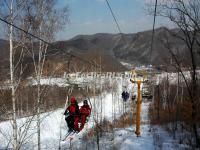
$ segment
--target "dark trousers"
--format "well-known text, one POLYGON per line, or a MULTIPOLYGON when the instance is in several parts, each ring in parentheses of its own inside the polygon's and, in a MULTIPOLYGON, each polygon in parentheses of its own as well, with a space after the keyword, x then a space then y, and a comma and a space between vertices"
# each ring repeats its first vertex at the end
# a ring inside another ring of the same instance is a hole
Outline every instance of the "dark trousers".
POLYGON ((65 119, 67 123, 69 130, 74 129, 74 117, 70 115, 65 118, 65 119))
POLYGON ((65 119, 67 123, 69 130, 72 130, 79 131, 78 122, 79 124, 79 116, 78 115, 74 116, 70 115, 65 118, 65 119))

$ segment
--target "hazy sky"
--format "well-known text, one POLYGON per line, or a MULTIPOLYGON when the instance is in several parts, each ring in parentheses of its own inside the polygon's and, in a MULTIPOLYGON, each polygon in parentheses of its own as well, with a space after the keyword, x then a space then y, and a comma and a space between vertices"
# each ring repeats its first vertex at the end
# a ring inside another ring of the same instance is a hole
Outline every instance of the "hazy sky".
MULTIPOLYGON (((69 4, 70 13, 70 23, 65 27, 63 31, 57 34, 57 40, 65 40, 73 37, 79 34, 92 34, 101 32, 112 33, 118 33, 116 25, 114 22, 105 0, 60 0, 59 5, 69 4)), ((145 3, 151 0, 109 0, 111 6, 113 10, 118 21, 120 27, 123 33, 133 33, 150 29, 152 29, 153 17, 148 15, 145 9, 145 3)), ((168 21, 161 18, 157 17, 156 23, 156 27, 161 26, 170 26, 168 21)))
MULTIPOLYGON (((61 6, 68 5, 70 10, 70 14, 69 19, 70 19, 70 23, 66 25, 62 31, 57 33, 56 40, 66 40, 80 34, 88 34, 101 33, 118 33, 117 27, 109 10, 105 0, 58 0, 58 6, 63 7, 61 6)), ((147 12, 145 10, 145 3, 151 1, 156 1, 154 0, 109 0, 111 6, 113 10, 118 21, 120 27, 123 33, 133 33, 150 29, 152 29, 153 20, 153 16, 147 15, 147 12)), ((170 25, 168 21, 158 17, 156 19, 156 27, 165 26, 169 27, 170 25)), ((0 27, 0 39, 2 36, 1 34, 4 29, 0 27)), ((1 24, 0 22, 0 26, 2 26, 1 24)))

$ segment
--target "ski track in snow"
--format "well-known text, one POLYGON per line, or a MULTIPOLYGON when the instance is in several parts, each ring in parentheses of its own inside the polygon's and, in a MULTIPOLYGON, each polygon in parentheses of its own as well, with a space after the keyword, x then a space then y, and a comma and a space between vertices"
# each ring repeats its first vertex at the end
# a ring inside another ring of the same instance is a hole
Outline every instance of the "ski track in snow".
MULTIPOLYGON (((67 126, 63 115, 64 111, 65 110, 61 108, 54 111, 46 113, 42 114, 41 113, 41 118, 43 118, 41 124, 41 141, 42 149, 58 149, 59 145, 60 134, 61 132, 61 140, 67 133, 67 126)), ((115 98, 115 102, 112 97, 112 93, 105 94, 104 93, 105 97, 102 97, 103 111, 104 117, 109 120, 111 121, 112 119, 112 104, 114 104, 116 108, 115 110, 116 116, 120 116, 121 115, 122 105, 121 94, 122 88, 120 85, 117 90, 117 97, 116 95, 115 98), (119 100, 117 102, 116 99, 117 99, 119 100)), ((28 131, 28 136, 30 136, 27 144, 24 144, 22 149, 28 149, 32 150, 33 149, 37 149, 37 142, 36 125, 37 127, 36 121, 36 117, 32 118, 31 117, 27 117, 25 118, 19 119, 17 120, 18 128, 24 124, 27 120, 32 119, 32 121, 28 131)), ((92 117, 95 114, 100 113, 100 101, 98 97, 90 98, 93 108, 96 107, 97 111, 92 110, 92 113, 89 121, 85 126, 85 127, 80 133, 75 135, 73 141, 75 141, 81 137, 82 137, 85 132, 90 128, 94 126, 94 121, 92 117)), ((12 135, 12 126, 10 121, 7 121, 0 124, 0 130, 3 134, 0 133, 0 148, 4 148, 7 146, 9 139, 12 135)), ((68 142, 61 142, 61 146, 63 144, 64 149, 67 147, 66 144, 68 142)), ((118 85, 121 80, 121 78, 119 78, 118 85)), ((83 105, 82 102, 78 105, 81 106, 83 105)), ((22 132, 24 129, 24 127, 22 127, 22 132)), ((46 84, 46 80, 44 83, 46 84)))
MULTIPOLYGON (((61 135, 61 140, 67 133, 67 126, 63 114, 65 109, 61 108, 54 111, 42 114, 41 115, 42 120, 41 125, 41 141, 42 149, 49 150, 57 150, 60 144, 62 150, 69 148, 69 140, 63 141, 65 142, 60 142, 60 133, 61 135)), ((114 147, 111 147, 112 143, 119 149, 124 150, 134 150, 132 149, 141 150, 147 150, 145 149, 151 150, 155 149, 154 145, 153 136, 149 131, 149 125, 145 125, 141 125, 141 137, 137 138, 134 133, 135 127, 136 126, 132 126, 128 128, 122 129, 116 129, 113 140, 102 139, 100 141, 102 149, 111 149, 114 147)), ((132 84, 127 80, 120 78, 116 79, 118 87, 116 95, 111 93, 104 93, 102 99, 103 109, 103 115, 107 120, 111 121, 113 120, 112 113, 112 105, 114 105, 116 118, 122 115, 122 111, 123 103, 121 99, 121 93, 125 84, 127 91, 132 92, 132 84)), ((97 114, 101 112, 100 104, 100 100, 98 96, 91 98, 91 102, 93 107, 92 113, 89 122, 85 126, 85 127, 79 134, 74 134, 72 142, 73 149, 83 149, 83 142, 82 137, 88 130, 94 126, 94 121, 92 116, 97 114), (94 108, 98 109, 94 112, 94 108)), ((28 131, 29 139, 27 139, 28 143, 24 144, 22 148, 24 150, 37 150, 36 118, 34 118, 28 131)), ((0 130, 4 135, 0 134, 0 149, 6 147, 9 139, 4 138, 7 137, 11 137, 12 133, 12 127, 9 121, 0 123, 0 130)), ((142 112, 141 121, 148 121, 148 109, 149 103, 142 103, 142 112)), ((19 128, 26 121, 32 117, 25 117, 27 118, 18 119, 17 122, 19 128)), ((135 85, 134 90, 134 95, 137 88, 135 85)), ((167 137, 167 132, 162 135, 167 137)), ((94 149, 94 147, 88 147, 88 149, 94 149)), ((79 103, 79 106, 82 106, 82 103, 79 103)), ((169 141, 172 139, 168 136, 169 141)), ((22 127, 22 131, 25 129, 22 127)))
MULTIPOLYGON (((149 128, 149 125, 141 125, 141 137, 136 137, 135 133, 134 132, 135 126, 131 126, 128 133, 126 135, 125 139, 122 144, 120 148, 122 150, 130 150, 134 149, 139 150, 147 150, 145 149, 151 150, 155 149, 153 142, 153 135, 148 132, 149 128), (133 130, 132 131, 132 132, 129 131, 133 130)), ((141 122, 148 121, 148 111, 149 101, 148 103, 144 103, 143 101, 142 105, 141 120, 141 122)), ((123 132, 123 129, 122 130, 123 132)))

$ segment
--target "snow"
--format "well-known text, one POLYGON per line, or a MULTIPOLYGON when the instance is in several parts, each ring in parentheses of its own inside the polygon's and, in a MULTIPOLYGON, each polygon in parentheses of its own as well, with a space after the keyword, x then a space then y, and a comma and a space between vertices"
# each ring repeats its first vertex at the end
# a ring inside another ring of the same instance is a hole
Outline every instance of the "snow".
MULTIPOLYGON (((41 137, 42 149, 58 149, 59 145, 60 132, 62 134, 62 138, 67 133, 67 129, 65 121, 63 115, 64 109, 59 108, 55 111, 42 114, 41 116, 42 120, 41 125, 41 137)), ((112 120, 112 109, 110 109, 114 103, 115 107, 116 107, 115 112, 116 116, 120 116, 122 108, 121 109, 122 104, 122 100, 120 99, 121 95, 121 89, 120 85, 117 89, 117 96, 113 97, 111 93, 105 93, 101 95, 105 96, 102 99, 102 104, 104 104, 102 109, 104 113, 104 117, 108 119, 108 120, 112 120), (118 101, 113 102, 113 98, 118 99, 118 101)), ((23 125, 27 121, 31 119, 31 124, 28 131, 27 136, 31 136, 27 140, 28 143, 23 145, 23 149, 37 149, 37 147, 36 146, 34 147, 30 145, 35 145, 37 144, 36 128, 36 117, 28 117, 26 118, 18 119, 17 121, 18 127, 19 127, 23 126, 22 128, 21 127, 22 132, 23 132, 25 128, 23 125)), ((12 133, 11 134, 12 129, 11 122, 4 122, 0 124, 0 129, 5 135, 0 134, 0 143, 1 147, 6 147, 8 140, 4 137, 11 137, 12 133)), ((97 112, 94 112, 94 108, 91 116, 93 116, 100 113, 101 109, 99 106, 100 106, 100 97, 94 97, 90 99, 91 102, 93 107, 96 107, 97 112)), ((84 128, 82 132, 78 134, 77 138, 74 139, 74 141, 83 135, 86 131, 87 130, 93 126, 94 126, 94 122, 93 117, 91 117, 89 123, 88 123, 86 128, 84 128)), ((54 84, 54 82, 59 85, 62 83, 62 80, 57 80, 53 79, 52 78, 51 83, 46 82, 49 80, 45 79, 40 83, 49 84, 54 84)), ((119 82, 122 80, 118 80, 118 84, 119 86, 119 82)), ((82 104, 83 103, 78 104, 81 106, 82 104)))
MULTIPOLYGON (((164 72, 155 76, 157 77, 155 78, 157 86, 162 80, 169 78, 168 79, 170 84, 176 84, 178 81, 178 73, 172 73, 174 72, 170 73, 164 72)), ((191 75, 190 71, 183 71, 183 75, 184 75, 186 80, 191 80, 191 75)), ((184 83, 184 81, 183 77, 181 73, 179 73, 179 81, 180 83, 184 83)), ((196 70, 197 78, 200 78, 200 70, 196 70)))
MULTIPOLYGON (((135 125, 126 128, 122 128, 114 129, 114 133, 105 133, 100 139, 100 145, 101 149, 112 149, 114 148, 122 150, 134 150, 132 149, 141 150, 152 150, 157 148, 161 145, 164 150, 173 149, 174 144, 174 140, 170 137, 168 133, 158 126, 151 126, 147 124, 141 124, 141 137, 136 137, 135 132, 135 125), (159 134, 160 144, 156 145, 155 140, 158 136, 159 134)), ((122 90, 126 89, 127 91, 132 92, 136 94, 137 86, 132 84, 128 80, 121 78, 110 79, 110 84, 115 86, 114 91, 105 92, 99 96, 92 97, 90 100, 93 108, 91 116, 89 121, 81 132, 72 136, 73 140, 71 142, 73 149, 85 149, 85 143, 82 138, 86 132, 90 129, 95 125, 94 121, 94 117, 102 113, 104 118, 110 121, 121 116, 122 115, 123 103, 121 96, 122 90), (100 106, 102 102, 102 109, 100 106)), ((42 149, 55 150, 59 149, 59 145, 63 150, 70 147, 70 141, 68 140, 61 142, 60 141, 65 135, 67 132, 67 126, 63 116, 64 108, 59 108, 57 110, 41 114, 41 141, 42 149)), ((27 124, 26 121, 32 120, 26 137, 28 137, 22 147, 23 150, 37 150, 36 117, 25 117, 27 118, 17 119, 18 128, 22 127, 21 128, 21 134, 25 129, 27 124)), ((7 144, 11 147, 13 146, 9 144, 9 139, 12 135, 12 128, 11 123, 9 121, 0 123, 0 149, 6 148, 7 144)), ((148 122, 148 110, 150 102, 143 101, 142 105, 141 122, 148 122)), ((64 81, 60 79, 59 80, 55 79, 48 83, 45 78, 41 83, 48 84, 56 84, 62 87, 64 81)), ((88 145, 87 149, 96 149, 96 145, 88 145)), ((129 106, 129 101, 126 105, 129 106)), ((81 106, 82 102, 78 104, 81 106)), ((184 147, 184 145, 181 146, 184 147)))
MULTIPOLYGON (((113 135, 112 133, 105 133, 105 134, 100 140, 100 145, 101 149, 113 149, 113 147, 120 150, 134 150, 132 149, 141 150, 146 150, 146 149, 150 150, 154 150, 155 148, 154 143, 153 136, 154 135, 149 132, 149 125, 146 124, 141 126, 141 137, 137 137, 134 132, 135 130, 135 126, 131 126, 126 128, 114 129, 113 135)), ((143 103, 142 106, 142 122, 145 121, 146 121, 148 113, 148 107, 149 103, 143 103)), ((88 147, 88 149, 94 149, 93 145, 92 147, 88 147)), ((78 150, 78 147, 74 146, 75 150, 77 148, 78 150)), ((74 143, 75 144, 77 141, 74 143)), ((95 148, 96 150, 96 147, 95 148)))
POLYGON ((131 69, 135 66, 130 63, 125 62, 121 61, 120 63, 124 66, 130 69, 131 69))
MULTIPOLYGON (((148 132, 149 128, 149 125, 141 125, 141 137, 136 137, 136 135, 134 133, 135 126, 132 126, 126 129, 129 129, 124 138, 125 138, 124 142, 123 140, 120 148, 122 150, 132 150, 130 149, 144 150, 146 149, 151 150, 155 149, 153 141, 153 135, 148 132)), ((142 104, 141 121, 142 122, 148 121, 148 109, 149 103, 143 102, 142 104)), ((122 130, 123 132, 123 129, 122 130)))
POLYGON ((153 141, 152 134, 151 136, 149 132, 148 134, 148 125, 143 125, 141 129, 143 133, 141 134, 144 134, 140 137, 139 138, 134 135, 134 132, 128 132, 125 137, 124 135, 125 140, 123 141, 122 142, 120 149, 123 150, 130 150, 135 149, 140 150, 144 150, 148 149, 149 150, 153 150, 155 149, 153 141))
MULTIPOLYGON (((55 85, 61 87, 65 87, 70 85, 71 84, 79 84, 83 83, 82 84, 86 82, 85 80, 84 82, 84 78, 80 77, 82 78, 71 78, 68 80, 69 79, 62 77, 64 78, 52 78, 44 77, 40 79, 40 84, 43 85, 51 85, 49 86, 55 85)), ((29 78, 28 86, 29 85, 37 85, 37 80, 32 78, 29 78)), ((88 79, 87 82, 93 81, 92 80, 92 78, 86 78, 88 79)))
MULTIPOLYGON (((100 139, 100 145, 101 149, 108 150, 112 149, 127 150, 151 150, 158 149, 167 150, 188 149, 192 149, 188 146, 183 144, 179 144, 177 140, 174 140, 170 134, 161 127, 157 125, 142 124, 141 127, 141 136, 137 137, 134 132, 135 130, 135 125, 125 128, 116 128, 113 133, 105 133, 100 139)), ((148 120, 148 108, 150 103, 148 102, 143 102, 142 105, 141 122, 149 121, 148 120)), ((88 147, 88 149, 97 149, 97 147, 96 147, 90 146, 92 147, 88 147)))

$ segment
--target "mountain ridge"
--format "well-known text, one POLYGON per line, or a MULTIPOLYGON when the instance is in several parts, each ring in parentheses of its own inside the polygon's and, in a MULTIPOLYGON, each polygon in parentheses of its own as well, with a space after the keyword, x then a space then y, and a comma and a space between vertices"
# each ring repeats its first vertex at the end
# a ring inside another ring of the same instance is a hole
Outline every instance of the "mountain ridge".
MULTIPOLYGON (((58 41, 54 43, 54 44, 60 48, 68 49, 69 48, 73 51, 83 53, 95 51, 100 51, 103 53, 108 54, 112 57, 113 57, 119 61, 124 61, 130 63, 144 64, 148 64, 149 63, 148 59, 149 59, 150 52, 151 38, 152 31, 151 30, 147 30, 147 31, 135 33, 122 34, 118 33, 119 34, 107 33, 98 33, 90 35, 78 35, 74 37, 71 39, 64 41, 58 41), (59 47, 59 43, 64 43, 63 46, 59 47)), ((164 27, 160 27, 160 28, 155 29, 154 45, 155 45, 153 50, 152 53, 153 63, 157 64, 162 62, 161 61, 160 59, 158 63, 158 54, 162 56, 163 53, 159 52, 159 49, 165 49, 162 45, 159 40, 164 38, 166 35, 168 38, 172 38, 172 41, 176 40, 168 34, 167 29, 168 31, 168 29, 164 27)), ((172 29, 175 30, 176 32, 176 29, 172 29)))
MULTIPOLYGON (((60 63, 65 64, 68 58, 67 53, 71 53, 91 62, 101 63, 102 71, 123 71, 128 69, 120 63, 123 62, 131 64, 136 66, 141 65, 149 65, 147 64, 160 65, 167 64, 170 57, 171 57, 169 51, 165 46, 167 41, 171 43, 172 51, 176 52, 178 48, 181 55, 185 55, 186 47, 184 43, 170 34, 169 31, 178 34, 181 32, 177 29, 170 29, 170 30, 165 27, 155 28, 155 30, 153 47, 152 54, 150 49, 151 43, 152 30, 147 30, 142 32, 134 33, 119 33, 115 34, 111 33, 98 33, 90 35, 78 35, 68 40, 58 41, 51 43, 55 46, 49 46, 47 52, 47 62, 49 59, 49 63, 54 63, 54 65, 60 63), (149 56, 151 52, 151 57, 149 56)), ((0 58, 10 58, 8 57, 9 51, 1 52, 0 58), (6 57, 2 56, 2 54, 7 55, 6 57)), ((3 42, 6 46, 5 41, 1 40, 0 43, 2 48, 3 42)), ((79 60, 74 59, 71 63, 72 64, 79 60)), ((77 65, 81 68, 84 67, 83 63, 81 66, 77 65)), ((28 57, 27 60, 31 60, 28 57)))

